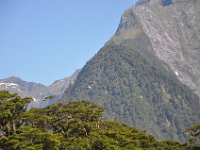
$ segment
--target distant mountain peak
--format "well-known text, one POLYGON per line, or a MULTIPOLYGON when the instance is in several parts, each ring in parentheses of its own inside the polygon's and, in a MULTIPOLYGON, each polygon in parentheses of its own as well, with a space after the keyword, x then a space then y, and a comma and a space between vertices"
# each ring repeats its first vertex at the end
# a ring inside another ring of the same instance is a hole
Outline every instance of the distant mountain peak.
POLYGON ((48 86, 46 86, 40 83, 30 82, 25 81, 20 78, 16 76, 11 76, 7 78, 3 79, 0 79, 0 90, 7 90, 11 92, 12 93, 17 93, 21 96, 26 97, 32 97, 33 99, 33 101, 30 106, 39 107, 46 106, 48 103, 46 100, 45 104, 41 103, 42 99, 45 97, 52 95, 58 95, 57 97, 59 98, 59 94, 63 94, 66 89, 69 85, 73 84, 80 71, 81 70, 76 70, 70 77, 62 78, 64 79, 57 80, 52 84, 48 86))
POLYGON ((7 78, 4 79, 7 80, 22 80, 22 79, 16 76, 11 76, 7 78))
POLYGON ((24 81, 20 78, 16 76, 10 76, 10 77, 2 79, 1 81, 3 81, 7 83, 14 83, 19 84, 17 83, 26 82, 24 81))
POLYGON ((0 79, 0 81, 2 81, 8 83, 13 83, 21 85, 23 85, 27 83, 30 84, 37 85, 45 87, 46 86, 40 83, 30 82, 23 80, 20 78, 16 76, 10 76, 10 77, 2 79, 0 79))

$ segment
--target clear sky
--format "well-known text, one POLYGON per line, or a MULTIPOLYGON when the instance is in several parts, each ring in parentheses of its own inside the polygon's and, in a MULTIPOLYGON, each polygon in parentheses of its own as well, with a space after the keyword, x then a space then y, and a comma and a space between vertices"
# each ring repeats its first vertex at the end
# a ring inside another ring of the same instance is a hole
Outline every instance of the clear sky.
POLYGON ((77 69, 82 68, 87 61, 94 56, 109 38, 113 35, 117 28, 122 14, 126 9, 135 3, 135 0, 0 0, 0 79, 12 76, 18 76, 24 80, 49 85, 55 80, 69 76, 77 69))

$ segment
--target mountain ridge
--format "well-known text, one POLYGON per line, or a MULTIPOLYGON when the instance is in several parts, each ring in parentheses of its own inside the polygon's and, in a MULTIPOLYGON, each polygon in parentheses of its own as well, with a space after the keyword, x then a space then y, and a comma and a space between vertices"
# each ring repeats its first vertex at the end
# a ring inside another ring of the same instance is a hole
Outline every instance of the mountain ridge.
POLYGON ((11 92, 12 93, 17 93, 21 96, 26 97, 32 97, 35 101, 40 100, 50 95, 61 95, 68 86, 74 82, 80 70, 76 70, 70 77, 68 77, 58 80, 54 81, 51 85, 47 86, 44 85, 40 83, 30 82, 25 81, 18 77, 14 76, 9 77, 4 79, 0 79, 0 90, 7 90, 11 92))
POLYGON ((185 137, 180 134, 191 125, 200 123, 200 113, 199 109, 200 103, 199 95, 200 87, 198 83, 199 78, 194 78, 195 76, 200 77, 200 66, 198 46, 199 36, 199 32, 195 32, 200 29, 199 23, 188 19, 193 13, 198 20, 199 16, 195 13, 200 11, 200 1, 177 1, 172 1, 172 4, 163 6, 158 0, 152 1, 148 4, 142 4, 130 8, 123 14, 118 28, 116 32, 112 37, 96 55, 89 61, 85 65, 78 76, 74 84, 69 87, 64 94, 63 99, 68 101, 70 100, 83 99, 103 105, 106 109, 105 118, 113 118, 125 123, 133 125, 149 132, 155 135, 159 138, 166 139, 172 139, 184 141, 185 137), (192 38, 188 37, 195 36, 192 38))
POLYGON ((189 86, 194 90, 196 94, 200 96, 200 79, 198 78, 200 75, 200 55, 198 50, 200 46, 199 43, 200 39, 200 35, 197 33, 200 33, 199 25, 197 21, 199 17, 200 10, 198 8, 199 2, 194 0, 190 1, 186 0, 180 1, 173 1, 173 4, 165 8, 161 5, 158 5, 159 0, 154 0, 158 3, 151 3, 147 5, 142 4, 138 6, 131 7, 122 15, 120 23, 118 28, 116 32, 110 40, 106 44, 112 43, 125 45, 127 47, 132 47, 133 43, 138 44, 135 42, 140 42, 144 39, 138 39, 141 33, 147 35, 147 37, 150 42, 151 50, 149 48, 145 49, 151 51, 160 59, 164 61, 166 69, 171 68, 181 82, 189 86), (133 41, 137 34, 137 41, 133 41), (191 20, 188 19, 192 16, 191 20))

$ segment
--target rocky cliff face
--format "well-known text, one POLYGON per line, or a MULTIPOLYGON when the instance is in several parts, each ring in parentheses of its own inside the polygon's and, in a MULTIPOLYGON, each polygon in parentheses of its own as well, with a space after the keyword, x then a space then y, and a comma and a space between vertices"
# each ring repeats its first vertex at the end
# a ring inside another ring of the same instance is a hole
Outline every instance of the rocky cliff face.
MULTIPOLYGON (((120 44, 125 42, 126 47, 127 45, 126 40, 131 40, 135 38, 135 34, 138 32, 135 26, 138 25, 141 29, 146 35, 150 41, 152 48, 152 50, 158 58, 166 63, 166 68, 169 66, 177 76, 182 83, 187 85, 193 90, 200 96, 200 14, 200 1, 194 0, 186 0, 166 1, 151 0, 151 1, 137 5, 133 7, 126 11, 122 18, 118 31, 112 39, 115 43, 120 44), (137 23, 134 23, 135 20, 138 20, 137 23), (169 4, 166 6, 167 2, 169 4)), ((132 45, 128 46, 132 48, 132 45)))
POLYGON ((169 139, 184 140, 183 133, 184 129, 194 124, 200 123, 200 103, 199 99, 200 93, 200 29, 200 1, 196 0, 144 0, 138 2, 136 6, 129 9, 123 14, 119 27, 114 35, 105 45, 84 67, 78 76, 74 84, 70 86, 64 95, 64 99, 68 100, 85 99, 105 106, 106 110, 105 118, 113 118, 146 130, 160 138, 169 139))

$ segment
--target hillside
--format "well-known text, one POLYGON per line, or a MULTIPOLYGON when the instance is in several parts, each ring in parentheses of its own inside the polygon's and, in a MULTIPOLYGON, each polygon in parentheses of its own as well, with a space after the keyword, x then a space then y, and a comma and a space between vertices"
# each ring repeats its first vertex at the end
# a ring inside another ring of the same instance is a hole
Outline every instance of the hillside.
POLYGON ((200 101, 199 96, 200 62, 199 58, 200 25, 199 23, 200 1, 192 0, 175 0, 170 1, 149 0, 145 1, 139 1, 136 6, 130 8, 123 14, 118 28, 116 32, 100 51, 90 60, 85 65, 78 76, 74 84, 69 87, 63 96, 63 100, 70 100, 83 99, 105 106, 105 118, 110 118, 115 119, 127 124, 133 125, 141 129, 146 130, 159 138, 166 139, 173 139, 183 141, 185 138, 182 133, 183 130, 194 124, 200 124, 200 101))

